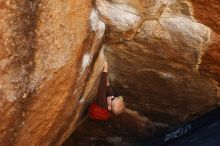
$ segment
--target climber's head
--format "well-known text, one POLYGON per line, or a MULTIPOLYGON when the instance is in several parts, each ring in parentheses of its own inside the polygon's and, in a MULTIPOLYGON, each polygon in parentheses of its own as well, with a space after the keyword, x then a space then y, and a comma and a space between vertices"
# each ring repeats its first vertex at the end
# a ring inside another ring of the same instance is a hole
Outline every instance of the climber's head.
POLYGON ((125 103, 124 105, 123 97, 121 96, 118 97, 110 96, 108 98, 107 96, 108 110, 109 110, 113 112, 114 114, 118 115, 124 112, 125 108, 125 103))

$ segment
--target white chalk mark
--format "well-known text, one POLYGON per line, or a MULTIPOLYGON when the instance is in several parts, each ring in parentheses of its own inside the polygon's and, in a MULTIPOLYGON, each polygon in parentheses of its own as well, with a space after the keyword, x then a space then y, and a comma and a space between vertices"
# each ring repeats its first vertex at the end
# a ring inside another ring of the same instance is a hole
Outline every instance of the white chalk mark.
POLYGON ((98 33, 98 37, 99 39, 103 37, 105 30, 105 24, 101 21, 100 20, 98 16, 97 10, 93 9, 91 12, 90 17, 90 23, 92 30, 92 31, 96 31, 98 33))
POLYGON ((86 68, 87 67, 88 67, 91 62, 91 54, 88 53, 83 56, 82 64, 81 68, 82 66, 82 72, 84 72, 86 68))

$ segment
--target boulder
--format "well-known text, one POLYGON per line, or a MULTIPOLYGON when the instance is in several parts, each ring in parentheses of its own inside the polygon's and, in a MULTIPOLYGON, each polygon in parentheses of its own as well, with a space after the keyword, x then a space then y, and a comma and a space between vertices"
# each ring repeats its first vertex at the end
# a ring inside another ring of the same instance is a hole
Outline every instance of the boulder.
MULTIPOLYGON (((217 0, 156 0, 96 0, 95 4, 101 20, 106 24, 106 34, 104 44, 106 58, 110 66, 109 76, 112 85, 117 94, 125 96, 126 107, 138 111, 140 115, 147 117, 156 125, 157 131, 178 125, 183 122, 193 119, 219 105, 220 95, 220 59, 219 14, 220 2, 217 0)), ((66 142, 64 146, 73 144, 78 145, 86 145, 88 142, 91 145, 135 145, 141 140, 139 136, 146 138, 140 132, 127 122, 127 124, 121 124, 120 121, 103 123, 87 120, 66 142)))
POLYGON ((31 1, 27 0, 0 0, 0 16, 1 20, 0 29, 0 92, 0 145, 4 146, 9 145, 23 146, 32 145, 61 145, 76 127, 78 123, 86 104, 91 101, 99 80, 104 58, 103 53, 100 53, 105 26, 98 18, 97 13, 92 7, 91 1, 87 0, 76 1, 74 0, 66 0, 62 1, 54 0, 31 1))
POLYGON ((109 144, 128 145, 134 143, 145 135, 137 123, 153 123, 159 129, 167 128, 192 119, 209 110, 219 105, 220 97, 220 35, 220 22, 219 18, 220 4, 217 0, 111 0, 97 0, 92 2, 88 0, 37 0, 33 1, 27 0, 0 0, 0 16, 1 20, 0 29, 0 115, 0 145, 14 145, 18 146, 35 145, 61 145, 78 126, 83 122, 82 118, 86 117, 86 109, 94 98, 105 58, 109 63, 109 77, 115 92, 119 95, 123 95, 127 106, 136 116, 137 121, 130 121, 126 124, 122 124, 117 120, 109 121, 102 123, 88 120, 77 130, 72 139, 77 144, 109 144))
MULTIPOLYGON (((148 117, 158 125, 167 125, 172 126, 190 119, 191 116, 202 111, 207 111, 211 108, 217 106, 220 98, 218 94, 219 90, 219 60, 218 35, 207 25, 195 20, 194 7, 190 2, 177 0, 171 1, 136 0, 136 1, 125 0, 117 1, 97 0, 96 5, 101 19, 107 26, 105 44, 105 51, 107 59, 110 64, 110 79, 114 88, 117 93, 125 96, 125 101, 129 107, 138 111, 148 117)), ((204 7, 209 6, 202 3, 204 7)), ((220 3, 216 1, 216 5, 220 3)))

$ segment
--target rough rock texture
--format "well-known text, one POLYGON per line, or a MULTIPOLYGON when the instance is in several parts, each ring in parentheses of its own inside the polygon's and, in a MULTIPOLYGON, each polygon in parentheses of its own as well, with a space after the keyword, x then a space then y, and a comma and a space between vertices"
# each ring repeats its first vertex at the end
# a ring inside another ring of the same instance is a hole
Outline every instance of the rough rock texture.
POLYGON ((203 1, 197 0, 191 0, 190 2, 192 3, 193 11, 193 13, 196 19, 200 22, 209 27, 215 32, 219 34, 220 34, 220 20, 219 16, 220 10, 219 0, 201 0, 203 1))
MULTIPOLYGON (((217 106, 220 98, 218 94, 219 87, 218 83, 220 74, 219 69, 219 50, 218 43, 219 39, 217 34, 209 27, 195 20, 194 15, 200 16, 194 10, 194 4, 189 1, 167 0, 163 1, 159 0, 137 0, 133 1, 129 0, 117 0, 113 1, 101 0, 96 0, 96 6, 101 18, 107 26, 105 46, 105 52, 110 65, 110 78, 115 90, 119 93, 125 96, 128 107, 139 111, 149 117, 154 121, 156 125, 172 125, 186 120, 194 114, 208 109, 217 106)), ((213 6, 220 7, 220 2, 216 2, 213 6)), ((218 22, 218 17, 215 24, 210 23, 215 27, 218 22)), ((198 5, 208 6, 203 3, 198 5)), ((214 21, 215 17, 210 19, 214 21)), ((205 21, 209 22, 209 19, 205 21)))
MULTIPOLYGON (((61 145, 70 134, 77 126, 85 108, 95 95, 104 57, 101 48, 106 24, 105 42, 103 48, 110 66, 110 79, 114 89, 119 94, 124 95, 127 107, 137 111, 151 120, 160 128, 165 128, 190 119, 218 105, 220 97, 220 46, 220 22, 219 18, 220 2, 216 0, 93 0, 0 0, 0 80, 0 145, 6 146, 11 145, 21 146, 38 145, 61 145)), ((130 125, 121 125, 116 121, 101 123, 88 120, 73 136, 75 141, 83 141, 74 144, 78 145, 99 144, 131 145, 132 135, 136 136, 141 133, 130 125)))
POLYGON ((104 58, 103 54, 99 54, 101 48, 100 45, 105 28, 105 25, 97 19, 96 13, 92 8, 91 0, 82 0, 78 1, 72 0, 34 0, 0 0, 0 49, 0 116, 0 145, 5 146, 14 145, 19 146, 42 145, 61 145, 76 127, 79 118, 87 101, 92 97, 97 86, 104 58))
POLYGON ((200 67, 200 71, 204 74, 213 78, 219 82, 220 82, 220 35, 220 16, 219 18, 220 10, 220 5, 218 0, 206 0, 202 1, 196 0, 192 0, 193 12, 194 15, 197 20, 202 23, 208 26, 212 29, 213 33, 212 36, 212 40, 208 47, 207 46, 207 50, 205 53, 203 57, 202 64, 200 67))
MULTIPOLYGON (((96 7, 99 13, 100 18, 107 26, 105 42, 105 53, 110 66, 110 79, 115 91, 125 96, 126 104, 129 108, 136 110, 152 120, 159 129, 169 127, 191 119, 219 105, 220 95, 219 85, 220 81, 220 59, 219 14, 220 2, 217 0, 191 0, 193 1, 182 0, 96 0, 96 7)), ((92 145, 136 145, 138 139, 134 133, 127 134, 120 123, 96 123, 89 120, 76 131, 64 145, 70 145, 70 143, 77 145, 85 145, 89 143, 92 145), (99 127, 97 131, 89 127, 90 124, 94 127, 99 127), (111 131, 111 127, 116 130, 111 131)), ((132 128, 127 124, 127 130, 132 128)))

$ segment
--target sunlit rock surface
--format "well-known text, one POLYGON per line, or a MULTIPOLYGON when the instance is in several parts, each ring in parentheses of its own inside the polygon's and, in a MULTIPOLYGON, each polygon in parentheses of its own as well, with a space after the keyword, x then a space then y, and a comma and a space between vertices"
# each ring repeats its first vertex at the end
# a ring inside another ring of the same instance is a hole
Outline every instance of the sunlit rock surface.
POLYGON ((0 146, 7 146, 12 145, 21 146, 40 145, 44 146, 49 145, 61 145, 77 126, 78 120, 85 105, 93 95, 98 83, 104 57, 99 53, 101 48, 100 46, 105 28, 105 24, 98 20, 97 14, 93 8, 90 0, 82 0, 78 1, 72 0, 63 0, 65 1, 51 0, 32 1, 26 0, 1 0, 0 3, 0 49, 0 124, 0 146))

